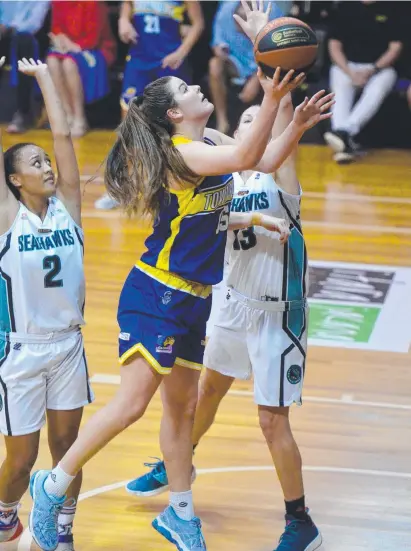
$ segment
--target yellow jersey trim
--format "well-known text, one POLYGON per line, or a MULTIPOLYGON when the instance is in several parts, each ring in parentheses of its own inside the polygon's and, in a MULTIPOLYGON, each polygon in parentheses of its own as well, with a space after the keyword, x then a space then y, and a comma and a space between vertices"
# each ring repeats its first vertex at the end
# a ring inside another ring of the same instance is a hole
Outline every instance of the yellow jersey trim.
POLYGON ((143 357, 150 365, 157 372, 162 375, 170 374, 172 368, 162 367, 159 363, 144 346, 141 342, 132 347, 122 355, 119 359, 119 363, 122 365, 131 357, 137 353, 140 353, 143 357))
POLYGON ((203 369, 203 365, 197 363, 182 359, 177 357, 174 363, 183 367, 195 370, 200 371, 203 369))
POLYGON ((177 192, 178 198, 178 216, 171 221, 170 228, 171 232, 170 237, 166 240, 162 249, 158 256, 157 260, 156 267, 163 270, 168 271, 169 267, 171 250, 175 240, 179 234, 182 221, 184 217, 180 214, 183 212, 186 214, 196 214, 198 210, 197 202, 193 200, 195 192, 195 187, 190 185, 190 188, 185 190, 180 190, 177 192))
POLYGON ((134 265, 149 276, 168 287, 190 294, 199 298, 205 299, 209 297, 212 291, 212 285, 205 285, 187 280, 171 272, 169 272, 147 264, 140 260, 134 265))

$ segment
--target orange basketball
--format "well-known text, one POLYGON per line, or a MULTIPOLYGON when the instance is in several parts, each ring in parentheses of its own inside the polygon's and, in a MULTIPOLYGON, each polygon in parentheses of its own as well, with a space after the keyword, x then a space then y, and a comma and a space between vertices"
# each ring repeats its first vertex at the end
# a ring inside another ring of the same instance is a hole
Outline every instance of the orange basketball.
POLYGON ((300 20, 289 17, 282 17, 269 22, 259 33, 255 41, 254 49, 254 53, 256 61, 266 75, 272 77, 277 67, 281 67, 284 72, 293 69, 298 73, 308 71, 315 61, 318 48, 318 43, 317 38, 313 30, 306 24, 300 20))

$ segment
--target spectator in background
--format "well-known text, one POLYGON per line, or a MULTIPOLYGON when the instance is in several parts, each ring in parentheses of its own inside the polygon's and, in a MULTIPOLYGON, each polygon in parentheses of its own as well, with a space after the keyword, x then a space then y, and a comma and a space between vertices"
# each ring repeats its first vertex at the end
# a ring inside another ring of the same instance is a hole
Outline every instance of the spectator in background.
MULTIPOLYGON (((214 22, 212 45, 214 55, 209 61, 209 84, 216 115, 217 129, 223 133, 229 132, 229 126, 227 103, 227 79, 243 87, 238 97, 245 104, 250 103, 254 100, 260 89, 259 82, 256 74, 257 66, 254 57, 252 45, 232 16, 235 13, 244 18, 244 10, 240 2, 222 1, 218 10, 214 22)), ((273 3, 270 16, 270 20, 280 17, 282 14, 278 7, 273 3)))
MULTIPOLYGON (((190 70, 187 63, 186 58, 199 38, 204 28, 204 23, 202 11, 200 4, 197 0, 164 2, 158 1, 127 0, 122 2, 119 24, 119 37, 124 42, 130 44, 129 54, 126 61, 121 99, 123 118, 128 108, 128 103, 137 96, 142 94, 146 86, 151 82, 163 76, 176 76, 187 82, 191 82, 190 70), (184 20, 184 10, 187 10, 189 24, 182 39, 180 32, 180 28, 184 20)), ((118 204, 107 194, 105 194, 94 203, 97 209, 114 209, 118 204)))
POLYGON ((352 2, 341 2, 337 7, 330 33, 329 52, 333 64, 330 73, 330 86, 335 95, 335 103, 332 119, 332 131, 325 134, 324 138, 335 153, 334 159, 341 164, 354 161, 357 145, 353 139, 367 123, 378 111, 383 102, 395 85, 397 75, 394 65, 402 50, 400 23, 395 15, 396 7, 390 2, 363 0, 352 2), (361 95, 357 103, 353 106, 356 94, 360 90, 361 95))
POLYGON ((4 55, 11 67, 10 85, 17 88, 17 108, 7 129, 8 133, 23 133, 29 128, 32 122, 31 99, 33 88, 33 78, 18 72, 17 60, 24 58, 38 58, 38 43, 35 36, 42 26, 49 9, 50 1, 0 1, 0 57, 4 55))
POLYGON ((108 17, 108 11, 105 2, 96 0, 88 1, 78 1, 52 0, 52 23, 50 36, 52 45, 47 58, 49 69, 67 114, 71 131, 72 137, 82 137, 87 131, 88 127, 85 112, 85 104, 99 100, 109 92, 108 67, 114 62, 116 55, 116 45, 111 30, 108 17))

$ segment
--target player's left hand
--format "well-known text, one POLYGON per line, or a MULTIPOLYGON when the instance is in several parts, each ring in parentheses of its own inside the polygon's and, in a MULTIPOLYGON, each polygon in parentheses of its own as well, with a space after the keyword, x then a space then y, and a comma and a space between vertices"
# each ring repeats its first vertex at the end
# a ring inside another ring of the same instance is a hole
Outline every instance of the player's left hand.
POLYGON ((240 0, 245 13, 246 19, 244 19, 237 14, 232 15, 245 34, 249 37, 253 44, 259 32, 268 22, 272 4, 268 1, 268 6, 266 10, 264 10, 264 0, 251 0, 251 10, 248 3, 246 0, 240 0))
POLYGON ((182 64, 183 63, 186 56, 181 52, 178 49, 173 52, 165 57, 162 61, 162 68, 166 68, 168 67, 174 70, 178 69, 182 64))
POLYGON ((39 60, 35 61, 31 57, 29 61, 25 58, 18 61, 18 70, 23 73, 27 75, 36 77, 47 72, 48 72, 48 68, 47 64, 39 60))
POLYGON ((332 116, 332 113, 329 111, 334 104, 334 94, 324 95, 326 90, 321 90, 314 95, 310 100, 307 96, 304 100, 295 110, 293 121, 299 127, 305 131, 314 126, 319 122, 328 119, 332 116))
POLYGON ((289 223, 284 219, 277 218, 270 216, 266 215, 262 215, 260 225, 269 231, 273 231, 279 233, 279 240, 281 244, 285 244, 288 239, 290 234, 290 230, 289 223))

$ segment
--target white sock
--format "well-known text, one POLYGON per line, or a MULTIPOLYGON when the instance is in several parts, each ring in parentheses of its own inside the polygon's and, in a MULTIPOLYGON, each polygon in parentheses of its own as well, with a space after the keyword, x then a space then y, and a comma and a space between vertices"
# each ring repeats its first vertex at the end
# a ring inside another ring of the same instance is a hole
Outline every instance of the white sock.
POLYGON ((186 521, 190 521, 194 516, 194 510, 193 503, 192 490, 184 492, 170 492, 170 504, 173 508, 178 517, 186 521))
MULTIPOLYGON (((58 530, 59 536, 71 536, 72 534, 73 524, 76 511, 76 500, 73 498, 66 502, 60 512, 58 518, 58 530)), ((74 548, 71 542, 65 542, 63 541, 58 544, 57 551, 70 551, 74 548)))
MULTIPOLYGON (((0 501, 0 523, 4 526, 11 525, 15 518, 15 514, 19 507, 19 502, 7 504, 0 501)), ((13 537, 18 528, 18 524, 9 529, 0 531, 0 542, 4 542, 8 540, 13 537)))
POLYGON ((64 496, 68 488, 75 478, 75 476, 68 475, 58 464, 52 471, 49 475, 45 481, 44 486, 46 493, 54 496, 60 498, 64 496))

